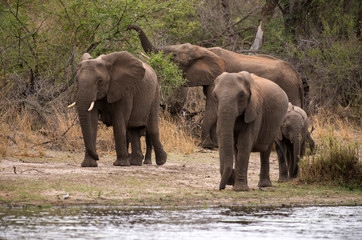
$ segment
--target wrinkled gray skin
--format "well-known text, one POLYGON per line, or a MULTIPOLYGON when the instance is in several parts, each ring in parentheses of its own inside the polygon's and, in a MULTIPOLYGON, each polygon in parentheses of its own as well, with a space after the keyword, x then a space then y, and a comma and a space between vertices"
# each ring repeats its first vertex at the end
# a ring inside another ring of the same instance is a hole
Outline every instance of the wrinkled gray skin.
POLYGON ((181 67, 188 82, 187 86, 203 86, 206 99, 206 106, 204 120, 202 124, 202 146, 206 148, 214 148, 218 146, 215 130, 216 122, 216 115, 214 111, 215 107, 211 95, 214 79, 223 72, 236 73, 242 71, 247 71, 268 79, 279 85, 287 94, 290 102, 297 106, 303 107, 304 103, 304 92, 302 80, 294 68, 286 62, 267 55, 261 55, 249 56, 240 54, 217 47, 211 48, 205 48, 189 44, 182 44, 160 47, 153 46, 141 28, 135 25, 130 25, 127 29, 133 29, 138 32, 143 49, 147 52, 156 51, 162 51, 173 55, 173 59, 181 67))
POLYGON ((158 122, 159 104, 159 88, 156 75, 152 68, 127 52, 117 52, 104 55, 94 59, 88 54, 84 54, 79 64, 76 76, 77 88, 75 99, 85 145, 85 156, 81 166, 84 167, 97 167, 98 155, 96 151, 96 141, 98 117, 106 124, 113 126, 117 157, 117 159, 114 163, 115 166, 141 165, 143 156, 140 148, 136 148, 137 144, 133 144, 131 157, 128 157, 126 134, 127 129, 130 133, 131 139, 131 143, 136 143, 136 138, 139 142, 139 129, 146 127, 151 143, 154 148, 156 157, 156 164, 161 165, 166 162, 167 157, 159 138, 158 122), (93 109, 89 111, 90 106, 92 102, 95 102, 93 109))
POLYGON ((299 159, 305 155, 306 142, 308 138, 311 148, 313 152, 314 145, 314 141, 310 136, 308 132, 308 127, 309 127, 307 115, 304 110, 300 108, 289 103, 288 110, 284 118, 278 134, 276 140, 276 144, 280 147, 277 149, 279 166, 279 182, 289 181, 290 180, 298 177, 299 169, 298 165, 299 159))
POLYGON ((131 155, 130 154, 131 159, 143 159, 143 157, 141 150, 140 138, 145 135, 146 143, 146 153, 144 157, 144 161, 143 164, 152 164, 152 159, 151 161, 152 153, 152 145, 149 136, 146 131, 146 127, 142 127, 140 128, 135 128, 127 129, 127 150, 129 147, 129 143, 131 143, 132 150, 131 155))
POLYGON ((219 189, 225 189, 226 185, 234 185, 233 189, 236 191, 249 191, 247 174, 250 152, 260 152, 261 169, 260 174, 259 187, 268 187, 272 186, 269 173, 269 158, 273 143, 288 107, 288 98, 284 91, 276 84, 271 81, 243 71, 239 73, 224 73, 215 79, 215 87, 212 93, 216 104, 217 120, 217 132, 219 143, 219 151, 221 179, 219 189), (235 169, 233 169, 233 162, 235 154, 235 169))

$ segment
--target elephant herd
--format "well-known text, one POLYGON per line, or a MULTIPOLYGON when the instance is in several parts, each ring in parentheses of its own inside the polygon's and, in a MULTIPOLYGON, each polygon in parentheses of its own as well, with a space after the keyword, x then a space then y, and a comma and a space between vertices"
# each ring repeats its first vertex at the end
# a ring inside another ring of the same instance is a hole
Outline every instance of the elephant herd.
MULTIPOLYGON (((167 55, 172 54, 172 59, 183 72, 187 87, 202 86, 206 97, 205 117, 202 126, 202 146, 206 148, 219 148, 220 168, 221 179, 219 189, 223 189, 228 185, 232 185, 235 191, 249 190, 247 179, 248 162, 251 152, 260 152, 261 167, 259 187, 268 187, 272 185, 269 174, 269 156, 275 143, 279 164, 279 181, 287 181, 298 176, 298 158, 304 154, 306 139, 313 145, 313 141, 308 132, 308 118, 304 110, 304 94, 302 80, 294 68, 286 62, 267 55, 246 56, 220 48, 206 48, 186 43, 161 47, 154 47, 140 27, 131 24, 128 29, 137 31, 143 48, 147 53, 162 51, 167 55)), ((77 106, 85 147, 85 155, 81 167, 97 167, 96 137, 98 120, 113 128, 117 158, 113 165, 119 166, 142 165, 143 156, 140 145, 140 137, 145 134, 147 145, 145 163, 151 163, 151 151, 153 146, 157 165, 163 165, 168 157, 160 141, 158 125, 160 94, 156 73, 151 67, 127 51, 111 53, 94 58, 86 52, 78 65, 76 77, 77 89, 74 103, 68 107, 77 106), (127 153, 129 141, 131 145, 131 154, 127 153)), ((179 91, 187 93, 187 89, 183 88, 179 91)))

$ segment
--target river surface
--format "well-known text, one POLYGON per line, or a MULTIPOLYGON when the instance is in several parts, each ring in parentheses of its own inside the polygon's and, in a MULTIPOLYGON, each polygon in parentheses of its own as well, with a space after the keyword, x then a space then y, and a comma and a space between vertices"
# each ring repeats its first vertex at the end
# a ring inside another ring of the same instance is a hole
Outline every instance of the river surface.
POLYGON ((174 240, 183 239, 205 239, 209 240, 218 239, 299 239, 362 239, 362 206, 342 206, 330 207, 316 206, 312 207, 241 207, 184 209, 170 210, 159 208, 136 208, 128 209, 112 207, 90 207, 42 208, 0 208, 0 239, 140 239, 144 240, 149 239, 170 239, 174 240))

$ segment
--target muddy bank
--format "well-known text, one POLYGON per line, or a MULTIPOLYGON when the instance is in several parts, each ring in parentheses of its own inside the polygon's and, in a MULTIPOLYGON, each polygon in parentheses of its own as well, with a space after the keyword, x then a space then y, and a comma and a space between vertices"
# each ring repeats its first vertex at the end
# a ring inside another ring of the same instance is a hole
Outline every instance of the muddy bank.
POLYGON ((170 153, 166 164, 162 166, 149 165, 126 167, 113 167, 115 156, 111 154, 102 154, 97 168, 81 168, 80 164, 83 157, 83 153, 73 153, 50 151, 46 151, 44 157, 31 156, 6 157, 0 160, 0 205, 5 206, 40 205, 80 205, 89 204, 93 205, 142 206, 185 207, 191 206, 276 205, 311 205, 318 204, 339 205, 362 204, 362 197, 361 190, 352 190, 341 188, 301 184, 297 182, 277 183, 278 167, 276 153, 271 154, 271 177, 274 187, 261 189, 257 187, 260 169, 259 153, 252 153, 249 166, 248 179, 251 192, 233 192, 230 185, 223 191, 218 191, 218 185, 220 181, 218 151, 198 149, 196 153, 189 155, 170 153))

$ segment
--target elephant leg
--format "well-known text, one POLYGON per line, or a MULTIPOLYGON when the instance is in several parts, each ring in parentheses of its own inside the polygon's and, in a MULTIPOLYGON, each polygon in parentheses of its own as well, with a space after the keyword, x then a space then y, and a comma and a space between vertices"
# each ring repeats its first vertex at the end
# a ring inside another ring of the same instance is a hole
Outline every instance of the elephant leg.
MULTIPOLYGON (((91 139, 92 137, 91 142, 94 147, 95 150, 97 133, 98 120, 97 111, 94 110, 89 113, 90 115, 90 119, 91 139)), ((98 165, 96 161, 98 160, 98 156, 92 156, 86 149, 85 154, 85 156, 83 162, 81 163, 81 167, 97 167, 98 165)))
POLYGON ((247 176, 248 166, 250 155, 250 154, 252 148, 251 143, 252 142, 243 140, 240 138, 250 139, 246 136, 242 136, 242 134, 241 133, 238 137, 236 147, 237 155, 235 161, 235 182, 233 190, 236 191, 249 191, 247 176))
POLYGON ((130 157, 129 149, 131 138, 131 134, 127 128, 126 135, 126 145, 127 153, 127 157, 130 157))
POLYGON ((152 159, 151 161, 152 153, 152 145, 149 134, 147 133, 147 129, 146 132, 146 137, 145 135, 146 141, 146 152, 144 162, 144 164, 152 164, 152 159))
POLYGON ((272 185, 272 183, 270 179, 270 165, 269 161, 270 155, 272 149, 273 143, 271 143, 268 148, 267 151, 263 152, 260 152, 260 159, 261 163, 260 172, 260 179, 258 185, 260 187, 271 187, 272 185))
POLYGON ((159 135, 158 120, 158 107, 159 107, 157 102, 156 100, 153 104, 150 115, 149 121, 147 127, 147 133, 149 136, 151 144, 151 146, 153 146, 155 153, 156 165, 161 165, 165 164, 167 159, 167 155, 162 146, 159 135))
POLYGON ((237 159, 235 162, 235 181, 233 190, 238 191, 249 191, 250 189, 248 186, 247 176, 248 166, 249 161, 250 153, 249 154, 241 152, 239 152, 238 155, 237 159))
POLYGON ((116 149, 117 159, 113 164, 115 166, 130 166, 130 159, 127 157, 128 153, 126 137, 126 124, 123 120, 122 114, 116 112, 113 117, 113 119, 117 119, 112 122, 116 149))
POLYGON ((285 147, 282 142, 276 142, 275 147, 276 145, 276 151, 278 156, 279 170, 279 177, 278 182, 284 182, 288 181, 288 170, 286 162, 286 156, 285 147))
POLYGON ((210 86, 204 86, 203 90, 206 97, 205 115, 201 126, 202 130, 201 139, 202 137, 202 147, 207 148, 216 148, 218 147, 216 130, 216 124, 217 120, 215 103, 214 102, 211 94, 213 89, 213 86, 209 85, 210 86))
POLYGON ((142 164, 143 157, 144 157, 141 150, 140 138, 141 136, 139 133, 140 130, 136 128, 131 128, 127 130, 130 132, 131 147, 132 151, 130 157, 130 164, 133 165, 141 166, 142 164))

